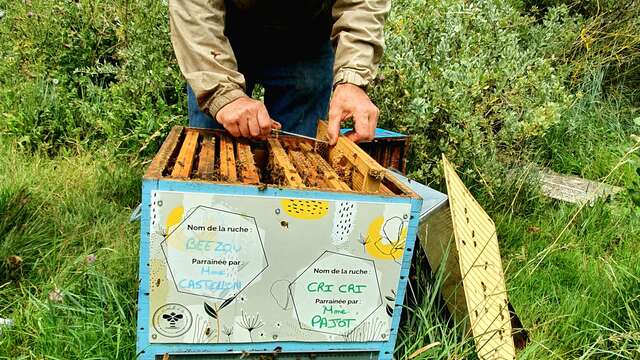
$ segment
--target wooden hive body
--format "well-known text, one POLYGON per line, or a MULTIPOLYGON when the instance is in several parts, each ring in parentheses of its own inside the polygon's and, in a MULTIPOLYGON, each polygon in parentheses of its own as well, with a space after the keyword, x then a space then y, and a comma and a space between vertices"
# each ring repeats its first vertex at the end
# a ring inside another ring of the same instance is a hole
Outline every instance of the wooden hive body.
MULTIPOLYGON (((215 358, 278 354, 282 358, 304 355, 332 358, 392 359, 414 245, 421 199, 354 144, 341 136, 337 146, 317 152, 314 142, 283 136, 256 143, 231 138, 219 131, 174 127, 143 177, 137 348, 141 359, 154 359, 169 354, 171 359, 215 358)), ((319 129, 320 136, 327 130, 322 124, 319 129)))
MULTIPOLYGON (((411 142, 411 137, 407 135, 383 129, 377 128, 375 133, 375 137, 372 141, 358 143, 358 146, 366 152, 381 165, 386 168, 392 168, 406 175, 406 168, 411 142)), ((350 128, 341 130, 344 134, 352 130, 350 128)))

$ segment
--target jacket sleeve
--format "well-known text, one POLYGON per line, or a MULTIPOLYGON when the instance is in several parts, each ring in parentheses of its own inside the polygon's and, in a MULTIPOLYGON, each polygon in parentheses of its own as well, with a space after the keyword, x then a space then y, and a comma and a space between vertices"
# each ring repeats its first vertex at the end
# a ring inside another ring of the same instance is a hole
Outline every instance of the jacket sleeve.
POLYGON ((376 75, 379 63, 383 54, 384 42, 383 26, 390 7, 390 0, 336 0, 332 10, 333 24, 331 38, 335 51, 334 76, 334 84, 345 83, 350 83, 360 86, 370 85, 376 75))
POLYGON ((169 8, 171 39, 180 69, 196 95, 199 106, 214 116, 220 108, 234 100, 245 95, 245 78, 237 69, 237 63, 232 49, 228 39, 224 34, 225 20, 225 9, 224 0, 169 0, 169 8))

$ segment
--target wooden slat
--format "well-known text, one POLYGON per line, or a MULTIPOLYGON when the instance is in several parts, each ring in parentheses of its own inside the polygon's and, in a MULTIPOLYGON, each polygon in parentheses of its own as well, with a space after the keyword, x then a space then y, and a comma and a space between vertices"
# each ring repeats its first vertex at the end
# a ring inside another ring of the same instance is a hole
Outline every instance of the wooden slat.
POLYGON ((237 152, 238 158, 237 162, 239 171, 240 173, 241 181, 246 184, 260 184, 260 179, 251 149, 251 148, 248 142, 244 140, 239 140, 237 143, 237 152))
POLYGON ((198 142, 199 133, 195 130, 189 129, 186 133, 185 139, 183 143, 172 172, 171 177, 176 178, 182 178, 184 179, 189 178, 193 166, 195 153, 198 142))
POLYGON ((389 166, 391 161, 391 153, 392 149, 389 147, 384 147, 383 150, 383 154, 382 154, 380 163, 384 165, 382 166, 389 166))
POLYGON ((406 185, 401 181, 390 171, 386 171, 384 177, 382 186, 383 185, 390 189, 394 194, 399 195, 405 195, 414 198, 420 198, 420 196, 415 193, 410 187, 406 185))
POLYGON ((144 177, 147 178, 161 178, 163 170, 165 169, 172 154, 178 143, 180 137, 183 131, 183 126, 174 126, 171 130, 169 134, 147 170, 144 177))
MULTIPOLYGON (((360 172, 352 168, 351 173, 351 185, 354 190, 361 191, 363 191, 358 189, 362 189, 364 185, 365 179, 364 175, 360 172)), ((344 166, 342 171, 348 172, 348 166, 344 166)))
POLYGON ((225 135, 221 135, 219 139, 220 143, 220 172, 221 180, 226 181, 237 181, 236 165, 233 144, 233 140, 229 137, 225 135))
POLYGON ((391 150, 391 158, 390 167, 392 167, 400 171, 402 167, 400 161, 401 163, 400 157, 401 149, 399 145, 393 144, 390 150, 391 150))
POLYGON ((383 184, 381 184, 380 187, 380 193, 386 195, 394 195, 394 194, 388 187, 383 184))
POLYGON ((401 162, 402 164, 402 169, 400 169, 403 174, 406 174, 406 167, 408 159, 411 143, 411 138, 407 136, 403 149, 403 157, 401 162))
POLYGON ((372 147, 371 146, 371 150, 367 151, 371 156, 373 158, 382 166, 384 167, 385 165, 382 161, 382 153, 384 149, 384 147, 379 142, 374 144, 376 145, 372 147))
POLYGON ((313 162, 319 166, 321 170, 324 174, 324 179, 326 184, 331 188, 336 190, 345 191, 352 191, 350 187, 340 179, 340 178, 333 168, 317 153, 313 151, 313 147, 307 143, 300 143, 300 147, 304 152, 307 157, 313 162))
POLYGON ((214 178, 215 170, 215 138, 210 135, 205 135, 202 142, 201 147, 196 175, 198 178, 205 179, 209 180, 214 178))
POLYGON ((325 181, 323 177, 318 172, 318 166, 311 160, 302 152, 297 150, 289 150, 288 153, 291 160, 294 166, 302 178, 304 182, 308 187, 325 188, 328 186, 325 181))
POLYGON ((270 161, 272 176, 275 175, 274 172, 279 172, 278 180, 282 181, 283 185, 301 188, 305 187, 304 183, 294 167, 291 163, 285 151, 279 141, 274 138, 269 138, 267 139, 270 150, 270 161))
MULTIPOLYGON (((350 140, 344 136, 339 136, 336 145, 329 149, 329 159, 333 167, 343 159, 345 159, 354 166, 356 170, 361 176, 361 181, 353 181, 354 190, 375 193, 379 191, 381 181, 384 177, 385 169, 375 161, 372 157, 350 140)), ((318 130, 317 137, 320 139, 328 139, 326 121, 320 121, 318 125, 318 130)))

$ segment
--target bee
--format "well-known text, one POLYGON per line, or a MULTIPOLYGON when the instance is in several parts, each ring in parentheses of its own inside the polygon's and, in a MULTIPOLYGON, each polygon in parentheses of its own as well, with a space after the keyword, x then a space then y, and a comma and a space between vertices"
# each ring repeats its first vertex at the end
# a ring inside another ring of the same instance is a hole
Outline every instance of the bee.
POLYGON ((177 314, 174 312, 169 313, 171 314, 163 314, 162 317, 164 319, 169 323, 169 327, 171 328, 175 328, 176 327, 176 323, 180 321, 184 316, 181 314, 177 314))
POLYGON ((288 225, 289 225, 287 221, 283 220, 280 223, 280 224, 283 228, 287 228, 288 230, 288 225))

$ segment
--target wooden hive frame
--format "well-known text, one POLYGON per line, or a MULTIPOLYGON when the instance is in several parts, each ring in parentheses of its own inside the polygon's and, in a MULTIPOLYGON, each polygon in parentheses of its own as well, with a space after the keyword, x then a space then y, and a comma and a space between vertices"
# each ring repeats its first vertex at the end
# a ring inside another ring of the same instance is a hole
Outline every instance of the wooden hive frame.
MULTIPOLYGON (((340 137, 336 146, 330 148, 325 156, 316 151, 314 141, 288 136, 271 137, 261 142, 234 139, 222 131, 191 128, 174 126, 144 175, 144 179, 155 179, 189 181, 200 181, 225 184, 240 184, 258 186, 275 186, 285 188, 305 189, 376 194, 391 196, 403 196, 416 197, 415 193, 400 182, 357 145, 345 137, 340 137)), ((326 136, 326 123, 320 121, 318 136, 326 136)))

